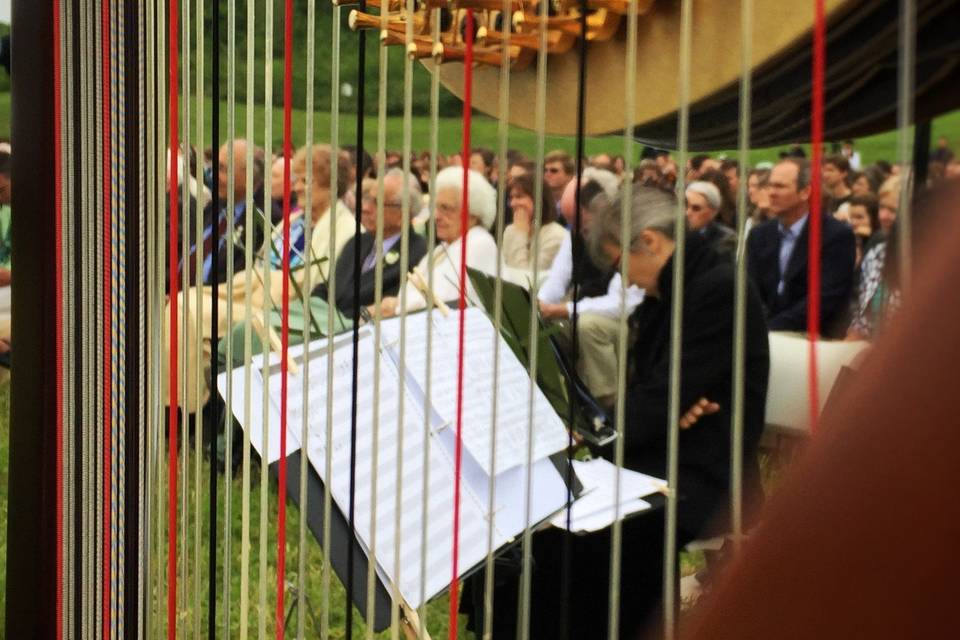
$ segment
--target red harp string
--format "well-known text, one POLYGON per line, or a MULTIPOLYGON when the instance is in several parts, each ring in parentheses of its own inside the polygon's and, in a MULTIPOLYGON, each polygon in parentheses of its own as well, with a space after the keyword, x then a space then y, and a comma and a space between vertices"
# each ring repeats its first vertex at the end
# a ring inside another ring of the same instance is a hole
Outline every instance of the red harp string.
POLYGON ((457 636, 457 618, 459 594, 458 583, 460 496, 462 453, 464 349, 466 293, 467 239, 469 216, 469 170, 474 36, 474 18, 472 9, 468 9, 466 13, 465 28, 464 85, 463 112, 463 145, 462 156, 463 178, 460 218, 461 222, 461 252, 459 270, 459 319, 457 373, 457 392, 454 501, 453 536, 448 636, 450 640, 455 640, 457 636))
POLYGON ((813 41, 811 145, 812 149, 811 183, 808 246, 808 300, 807 315, 809 350, 808 370, 810 427, 812 435, 817 433, 819 422, 819 400, 817 348, 820 332, 821 254, 822 177, 821 172, 822 157, 825 66, 826 61, 824 0, 814 0, 815 10, 813 41))
MULTIPOLYGON (((287 160, 283 166, 283 216, 282 273, 281 372, 280 451, 279 470, 277 565, 277 598, 275 628, 276 638, 280 640, 284 635, 284 589, 285 579, 286 515, 287 441, 287 410, 289 328, 290 242, 290 208, 292 145, 292 86, 293 0, 285 0, 284 55, 284 108, 283 123, 284 131, 283 154, 287 160)), ((312 161, 308 161, 308 170, 312 170, 312 161)), ((307 259, 305 268, 311 267, 307 259)), ((305 246, 305 251, 309 252, 310 248, 305 246)))

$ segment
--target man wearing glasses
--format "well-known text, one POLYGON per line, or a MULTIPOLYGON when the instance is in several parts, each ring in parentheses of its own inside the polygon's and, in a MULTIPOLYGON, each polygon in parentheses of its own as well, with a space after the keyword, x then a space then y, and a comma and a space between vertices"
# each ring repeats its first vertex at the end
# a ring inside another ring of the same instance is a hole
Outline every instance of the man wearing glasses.
POLYGON ((554 202, 559 203, 561 197, 565 188, 574 176, 575 168, 573 158, 565 152, 557 150, 547 154, 544 159, 544 179, 549 188, 554 202))
MULTIPOLYGON (((360 217, 365 233, 352 237, 342 250, 336 264, 336 304, 338 309, 348 317, 352 317, 356 304, 366 307, 374 303, 376 296, 376 267, 378 260, 382 262, 382 293, 384 297, 396 296, 399 289, 401 236, 403 228, 403 190, 404 172, 399 169, 390 169, 383 178, 383 212, 382 219, 383 239, 382 250, 379 254, 375 249, 377 226, 377 182, 373 179, 364 179, 360 217), (358 250, 361 256, 361 264, 359 298, 354 299, 354 261, 358 250)), ((427 251, 424 237, 411 231, 408 235, 409 265, 416 265, 427 251)), ((423 203, 419 183, 412 178, 408 184, 407 197, 410 218, 417 214, 423 203)), ((313 295, 327 299, 328 288, 325 282, 314 288, 313 295)))

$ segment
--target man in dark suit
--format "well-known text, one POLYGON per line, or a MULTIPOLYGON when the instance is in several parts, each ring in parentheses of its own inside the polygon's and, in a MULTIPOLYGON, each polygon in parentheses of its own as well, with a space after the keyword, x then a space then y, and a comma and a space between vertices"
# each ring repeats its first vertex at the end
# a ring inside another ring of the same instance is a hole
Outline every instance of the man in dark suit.
MULTIPOLYGON (((352 318, 356 304, 366 307, 375 303, 377 252, 375 246, 377 227, 376 181, 365 181, 360 214, 365 233, 353 237, 343 248, 336 264, 336 283, 335 292, 337 309, 352 318), (359 277, 359 297, 355 298, 354 281, 355 257, 359 251, 361 258, 361 271, 359 277)), ((383 245, 381 254, 382 270, 382 297, 397 296, 399 289, 401 270, 401 247, 403 224, 403 184, 405 176, 401 169, 392 169, 383 177, 383 217, 382 221, 383 245)), ((408 268, 415 266, 427 252, 424 238, 410 230, 408 236, 408 268)), ((414 179, 409 179, 407 193, 410 218, 414 216, 422 206, 421 193, 418 182, 414 179)), ((327 284, 323 283, 314 288, 313 295, 327 299, 329 292, 327 284)))
MULTIPOLYGON (((807 327, 810 166, 804 159, 785 158, 772 169, 769 181, 770 191, 770 209, 778 218, 760 224, 751 231, 747 242, 748 270, 761 298, 770 330, 805 331, 807 327)), ((820 322, 821 333, 826 337, 843 337, 846 326, 845 316, 848 309, 853 283, 855 259, 855 238, 849 226, 823 214, 821 244, 820 322)))

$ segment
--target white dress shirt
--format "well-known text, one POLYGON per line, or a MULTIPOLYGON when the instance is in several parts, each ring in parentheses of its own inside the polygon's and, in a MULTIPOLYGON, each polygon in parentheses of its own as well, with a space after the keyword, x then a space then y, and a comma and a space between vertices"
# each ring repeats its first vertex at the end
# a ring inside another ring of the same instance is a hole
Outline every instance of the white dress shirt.
MULTIPOLYGON (((538 299, 544 303, 553 304, 563 302, 567 297, 572 283, 573 261, 571 234, 568 234, 563 240, 549 273, 538 293, 538 299)), ((620 273, 616 271, 609 283, 607 293, 601 296, 583 298, 577 304, 578 314, 593 313, 614 318, 619 317, 622 289, 620 273)), ((629 315, 643 301, 644 291, 633 284, 626 289, 626 311, 629 315)), ((573 315, 573 301, 567 301, 569 316, 573 315)))

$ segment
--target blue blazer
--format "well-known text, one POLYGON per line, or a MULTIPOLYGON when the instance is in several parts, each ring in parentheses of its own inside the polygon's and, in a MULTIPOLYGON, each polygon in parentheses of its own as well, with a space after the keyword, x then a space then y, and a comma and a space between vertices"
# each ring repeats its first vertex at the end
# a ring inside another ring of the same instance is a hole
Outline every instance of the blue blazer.
MULTIPOLYGON (((748 272, 760 295, 769 329, 783 331, 807 331, 809 221, 803 228, 786 268, 783 293, 778 293, 778 284, 781 277, 779 262, 780 237, 778 220, 769 220, 755 227, 749 235, 747 243, 748 272)), ((853 291, 855 264, 855 237, 849 226, 829 216, 823 216, 821 228, 821 275, 820 330, 823 337, 844 337, 847 328, 849 303, 853 291)))

